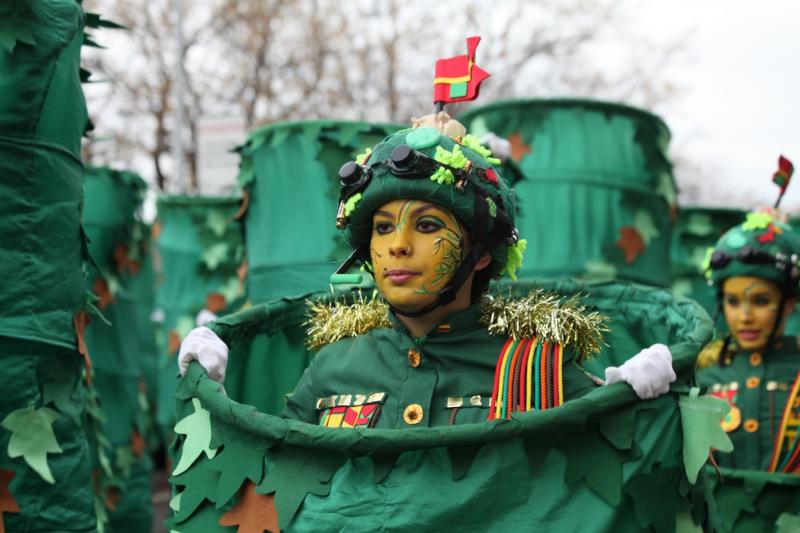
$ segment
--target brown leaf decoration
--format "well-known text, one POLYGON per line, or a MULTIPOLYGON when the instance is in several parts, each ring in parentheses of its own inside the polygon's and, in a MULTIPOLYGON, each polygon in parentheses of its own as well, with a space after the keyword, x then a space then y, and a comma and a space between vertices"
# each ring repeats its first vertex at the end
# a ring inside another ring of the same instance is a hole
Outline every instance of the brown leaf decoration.
POLYGON ((113 512, 116 510, 119 503, 121 499, 121 495, 118 488, 114 487, 110 487, 106 490, 105 497, 105 504, 106 508, 113 512))
POLYGON ((245 258, 242 263, 237 270, 237 276, 241 286, 243 287, 248 273, 248 268, 249 268, 247 259, 245 258))
POLYGON ((81 310, 74 315, 73 322, 77 340, 77 351, 83 356, 85 364, 86 378, 87 385, 91 385, 92 369, 92 365, 85 339, 85 330, 90 321, 90 317, 85 311, 81 310))
POLYGON ((620 229, 620 239, 615 243, 617 247, 621 248, 625 255, 625 261, 629 264, 633 263, 640 254, 644 251, 646 247, 643 239, 636 228, 632 226, 625 226, 620 229))
POLYGON ((129 256, 129 249, 124 243, 118 243, 113 254, 117 267, 118 272, 123 274, 127 272, 134 274, 138 273, 140 269, 140 264, 136 261, 131 260, 129 256))
POLYGON ((242 491, 243 493, 238 504, 220 518, 219 524, 226 526, 238 526, 238 533, 262 533, 266 531, 273 533, 279 533, 278 516, 274 501, 274 494, 263 495, 255 492, 255 484, 248 480, 242 491))
POLYGON ((145 442, 141 435, 135 429, 131 436, 131 448, 132 452, 135 457, 141 457, 144 452, 146 447, 145 442))
POLYGON ((159 237, 163 229, 163 225, 159 220, 155 220, 152 225, 151 230, 151 239, 154 240, 158 240, 159 237))
POLYGON ((99 299, 97 306, 100 310, 104 310, 109 304, 115 304, 116 300, 110 291, 107 283, 103 278, 98 276, 94 281, 92 287, 92 291, 99 299))
POLYGON ((511 145, 511 158, 515 161, 519 161, 526 155, 532 153, 531 147, 527 144, 519 133, 515 132, 509 135, 507 139, 511 145))
POLYGON ((0 468, 0 533, 4 533, 5 531, 4 522, 2 513, 8 512, 13 513, 19 513, 20 509, 9 489, 10 482, 15 477, 15 472, 0 468))
POLYGON ((206 303, 205 308, 213 313, 217 314, 223 311, 227 304, 224 295, 218 292, 212 292, 207 295, 206 303))
POLYGON ((181 343, 181 339, 177 331, 173 329, 169 332, 168 341, 168 356, 174 356, 179 349, 181 343))

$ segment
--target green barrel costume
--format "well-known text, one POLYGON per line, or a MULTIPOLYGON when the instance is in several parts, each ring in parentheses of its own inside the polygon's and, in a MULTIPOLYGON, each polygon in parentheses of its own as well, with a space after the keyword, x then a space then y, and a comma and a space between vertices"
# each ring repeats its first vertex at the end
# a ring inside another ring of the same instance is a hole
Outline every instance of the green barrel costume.
POLYGON ((177 381, 176 358, 182 338, 195 327, 197 314, 204 308, 216 314, 229 313, 239 309, 247 296, 243 280, 244 242, 241 224, 236 216, 240 209, 241 199, 229 197, 205 197, 165 196, 158 199, 158 220, 154 223, 160 268, 157 272, 157 304, 164 316, 162 328, 165 334, 165 348, 158 365, 158 391, 156 411, 156 422, 164 443, 171 443, 174 420, 174 392, 177 381))
POLYGON ((529 242, 528 256, 535 258, 524 265, 519 275, 523 278, 553 278, 563 276, 577 276, 592 279, 623 279, 665 287, 670 283, 669 257, 671 218, 676 206, 676 188, 666 151, 670 135, 666 125, 655 115, 624 105, 588 100, 562 99, 526 99, 496 102, 472 108, 458 117, 470 132, 478 137, 490 131, 511 141, 511 157, 525 177, 513 186, 519 199, 518 230, 529 242))
POLYGON ((90 273, 88 287, 99 299, 96 304, 108 323, 95 319, 87 328, 86 341, 93 363, 94 384, 100 396, 100 405, 104 416, 100 426, 104 439, 101 444, 105 449, 95 451, 107 456, 95 458, 95 468, 99 473, 110 464, 111 476, 98 478, 99 500, 106 507, 109 531, 148 531, 152 521, 150 475, 152 468, 146 443, 154 436, 148 397, 147 383, 154 380, 144 372, 154 370, 146 359, 153 352, 141 349, 149 340, 154 343, 154 330, 151 323, 141 321, 141 308, 152 304, 154 286, 143 285, 137 278, 142 275, 152 283, 154 279, 141 270, 149 252, 149 233, 139 218, 146 185, 142 178, 132 172, 115 170, 104 167, 86 167, 83 221, 95 266, 90 273))
MULTIPOLYGON (((800 468, 797 433, 800 422, 800 402, 797 390, 800 386, 800 345, 795 337, 786 336, 775 339, 768 350, 743 350, 720 339, 707 346, 698 359, 698 382, 708 388, 709 393, 727 402, 731 408, 721 425, 734 443, 734 453, 718 456, 717 460, 728 483, 721 483, 714 487, 724 531, 751 531, 755 528, 767 530, 776 526, 776 520, 785 514, 783 521, 789 524, 800 511, 800 497, 797 488, 800 483, 800 468)), ((726 232, 709 253, 705 264, 707 275, 719 290, 726 279, 736 276, 753 276, 775 282, 788 297, 797 296, 799 239, 791 227, 764 213, 749 213, 745 222, 726 232)))
MULTIPOLYGON (((711 335, 711 321, 696 303, 657 289, 629 284, 580 285, 566 280, 543 285, 563 296, 582 294, 585 305, 609 317, 608 346, 591 362, 599 367, 619 363, 644 342, 667 341, 679 376, 672 393, 641 403, 626 384, 594 388, 586 395, 553 409, 516 413, 509 420, 479 421, 465 407, 458 412, 455 426, 449 426, 449 416, 441 416, 444 426, 391 429, 334 429, 264 414, 231 399, 193 363, 177 391, 181 450, 171 482, 176 490, 169 527, 176 531, 232 531, 244 523, 288 531, 410 529, 429 531, 458 527, 490 531, 530 525, 563 530, 639 530, 672 531, 686 493, 696 494, 698 520, 703 513, 703 472, 694 486, 688 481, 698 472, 714 440, 698 439, 697 427, 712 427, 721 416, 718 402, 703 406, 705 398, 686 395, 696 352, 711 335)), ((278 309, 274 304, 259 305, 217 321, 214 328, 227 344, 234 345, 253 335, 301 325, 305 302, 297 300, 278 309)), ((536 287, 517 284, 514 294, 525 295, 536 287)), ((402 360, 410 374, 425 368, 413 366, 403 354, 402 360)), ((305 353, 303 344, 293 345, 294 353, 305 353)), ((227 384, 225 390, 235 396, 237 391, 227 384)), ((490 382, 492 371, 482 373, 490 382)))
POLYGON ((81 84, 80 51, 88 21, 100 19, 83 13, 80 2, 69 0, 30 2, 11 0, 0 5, 0 203, 0 239, 4 245, 0 265, 0 358, 3 368, 0 405, 0 523, 6 531, 47 532, 94 532, 96 527, 90 456, 84 417, 87 402, 83 356, 79 353, 86 297, 84 270, 85 246, 81 223, 83 172, 80 156, 80 140, 89 125, 81 84))

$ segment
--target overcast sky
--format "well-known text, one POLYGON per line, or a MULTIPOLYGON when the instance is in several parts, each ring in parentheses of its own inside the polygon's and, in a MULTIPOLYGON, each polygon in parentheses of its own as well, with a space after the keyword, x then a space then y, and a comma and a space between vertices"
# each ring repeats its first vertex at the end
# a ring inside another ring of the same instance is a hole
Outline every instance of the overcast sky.
POLYGON ((708 185, 721 191, 719 203, 736 202, 732 207, 751 207, 759 203, 772 203, 777 195, 777 187, 771 184, 771 175, 777 168, 778 155, 782 153, 796 164, 795 182, 789 188, 782 206, 793 211, 800 211, 800 48, 800 2, 785 0, 767 0, 756 2, 711 0, 649 1, 640 0, 629 4, 637 20, 650 31, 654 38, 667 40, 691 29, 685 52, 671 64, 669 77, 681 87, 683 94, 668 106, 657 110, 672 130, 674 147, 700 165, 702 174, 708 176, 708 185))

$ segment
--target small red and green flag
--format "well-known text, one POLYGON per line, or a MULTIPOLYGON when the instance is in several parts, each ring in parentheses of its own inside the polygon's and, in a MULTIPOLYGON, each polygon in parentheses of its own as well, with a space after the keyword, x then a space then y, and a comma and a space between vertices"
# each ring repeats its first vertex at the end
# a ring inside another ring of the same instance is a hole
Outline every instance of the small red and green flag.
POLYGON ((787 159, 782 154, 779 158, 778 169, 773 175, 773 182, 781 188, 783 193, 788 186, 793 172, 793 164, 787 159))
POLYGON ((478 35, 467 39, 467 54, 438 60, 435 66, 434 93, 434 103, 451 103, 472 100, 478 97, 480 84, 484 80, 489 77, 489 73, 485 71, 475 64, 475 51, 481 39, 478 35))

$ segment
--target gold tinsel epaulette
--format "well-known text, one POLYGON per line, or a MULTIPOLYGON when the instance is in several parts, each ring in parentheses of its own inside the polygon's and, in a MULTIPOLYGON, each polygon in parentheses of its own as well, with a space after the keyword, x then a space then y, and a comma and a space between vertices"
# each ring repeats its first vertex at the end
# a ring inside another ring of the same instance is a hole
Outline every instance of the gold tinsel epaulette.
POLYGON ((364 334, 373 329, 381 327, 390 327, 391 324, 388 317, 388 304, 374 295, 371 299, 361 298, 352 303, 337 301, 332 302, 323 300, 317 300, 309 302, 308 319, 304 325, 308 327, 306 344, 309 350, 316 351, 327 345, 348 337, 352 337, 364 334))
POLYGON ((710 367, 718 363, 722 348, 724 343, 724 339, 718 339, 709 343, 702 349, 697 358, 696 363, 696 369, 702 369, 710 367))
POLYGON ((574 348, 580 360, 599 352, 605 344, 603 338, 603 333, 608 332, 607 317, 586 308, 576 296, 564 299, 553 293, 538 290, 522 298, 514 298, 498 296, 485 296, 482 305, 482 320, 491 335, 508 335, 515 339, 535 337, 546 342, 555 342, 574 348))

